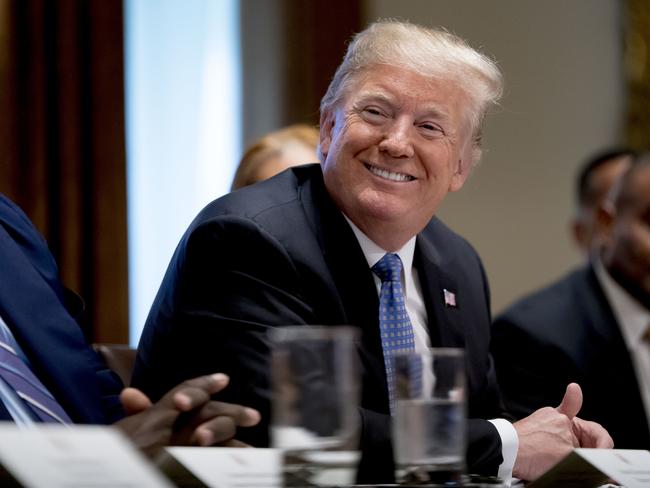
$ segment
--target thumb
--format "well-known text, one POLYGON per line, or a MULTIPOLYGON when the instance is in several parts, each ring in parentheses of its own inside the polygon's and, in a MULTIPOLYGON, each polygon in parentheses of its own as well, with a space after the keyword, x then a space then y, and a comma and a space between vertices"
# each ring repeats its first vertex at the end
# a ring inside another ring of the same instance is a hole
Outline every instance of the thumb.
POLYGON ((123 389, 120 395, 120 399, 123 407, 127 415, 132 415, 143 411, 152 406, 151 400, 141 391, 134 388, 128 387, 123 389))
POLYGON ((582 407, 583 397, 580 386, 576 383, 571 383, 567 386, 565 394, 560 405, 556 409, 558 412, 563 414, 572 419, 576 416, 582 407))

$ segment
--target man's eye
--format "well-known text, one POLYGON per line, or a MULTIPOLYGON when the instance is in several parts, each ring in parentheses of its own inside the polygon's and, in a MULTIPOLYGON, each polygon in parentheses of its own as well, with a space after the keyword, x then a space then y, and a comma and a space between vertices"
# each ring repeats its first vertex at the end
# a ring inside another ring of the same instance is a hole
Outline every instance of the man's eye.
POLYGON ((433 132, 444 133, 444 132, 441 127, 435 124, 427 123, 422 123, 424 124, 420 124, 420 128, 428 132, 433 132))
POLYGON ((381 111, 378 109, 374 107, 368 107, 364 109, 364 111, 365 113, 372 116, 379 116, 383 115, 381 111))

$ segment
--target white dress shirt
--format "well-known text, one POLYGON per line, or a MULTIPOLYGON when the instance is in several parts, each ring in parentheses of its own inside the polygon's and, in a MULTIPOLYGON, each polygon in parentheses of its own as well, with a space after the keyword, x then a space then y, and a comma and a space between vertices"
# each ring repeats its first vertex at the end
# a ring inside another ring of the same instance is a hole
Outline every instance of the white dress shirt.
MULTIPOLYGON (((403 266, 402 273, 402 278, 404 286, 407 312, 414 331, 416 352, 426 351, 431 345, 427 327, 428 319, 417 270, 413 265, 413 260, 416 241, 415 235, 400 249, 394 253, 400 257, 403 266)), ((499 468, 498 476, 509 483, 512 476, 512 472, 518 449, 518 437, 516 431, 510 422, 504 419, 491 419, 490 421, 498 431, 502 444, 503 461, 499 468)), ((368 262, 368 266, 372 268, 387 252, 369 238, 344 215, 352 229, 368 262)), ((375 282, 378 295, 381 289, 381 280, 373 272, 373 278, 375 282)))
POLYGON ((640 391, 650 429, 650 343, 644 339, 644 335, 650 323, 650 311, 631 296, 611 277, 599 260, 594 265, 597 278, 613 311, 621 331, 632 362, 639 384, 640 391))

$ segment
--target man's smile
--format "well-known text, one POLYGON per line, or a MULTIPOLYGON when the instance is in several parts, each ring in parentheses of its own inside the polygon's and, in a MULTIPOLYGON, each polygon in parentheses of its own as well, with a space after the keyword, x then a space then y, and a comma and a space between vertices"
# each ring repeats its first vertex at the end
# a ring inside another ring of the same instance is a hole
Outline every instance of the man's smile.
POLYGON ((391 171, 377 167, 367 163, 364 163, 364 166, 373 174, 381 178, 386 179, 390 181, 397 182, 407 182, 415 180, 416 178, 410 175, 402 173, 396 172, 391 171))

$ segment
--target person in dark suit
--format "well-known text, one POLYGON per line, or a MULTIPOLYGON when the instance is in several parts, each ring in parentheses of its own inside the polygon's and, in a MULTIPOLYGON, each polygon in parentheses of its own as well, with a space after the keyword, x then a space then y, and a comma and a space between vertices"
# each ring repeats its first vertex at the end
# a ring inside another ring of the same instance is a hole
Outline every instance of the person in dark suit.
MULTIPOLYGON (((553 284, 522 299, 510 307, 494 320, 492 344, 498 379, 508 410, 517 418, 524 417, 541 406, 559 400, 563 393, 561 385, 567 382, 577 382, 582 386, 584 397, 583 414, 604 426, 612 436, 616 447, 646 449, 650 448, 650 336, 646 336, 650 321, 650 160, 647 155, 622 176, 612 195, 600 205, 597 215, 595 248, 590 261, 553 284)), ((630 158, 626 156, 625 166, 630 167, 630 158)))
POLYGON ((0 361, 0 420, 16 421, 20 426, 42 421, 87 424, 113 424, 122 430, 145 452, 153 454, 163 445, 174 444, 210 445, 217 442, 227 442, 233 438, 236 426, 252 425, 260 418, 258 413, 244 407, 211 401, 209 396, 226 387, 228 379, 225 375, 208 375, 186 381, 168 392, 154 405, 142 392, 132 388, 124 389, 117 376, 107 369, 87 343, 75 318, 83 310, 81 299, 61 285, 56 264, 45 241, 22 211, 4 195, 0 194, 0 344, 4 355, 0 361), (21 388, 12 369, 20 364, 19 373, 42 390, 51 403, 37 402, 21 388), (23 363, 11 363, 18 356, 23 363))
MULTIPOLYGON (((362 367, 361 432, 362 459, 357 478, 365 484, 393 481, 388 381, 384 360, 386 345, 380 336, 379 297, 381 280, 370 268, 387 257, 404 264, 400 277, 404 284, 409 331, 416 351, 432 345, 465 347, 467 362, 469 421, 468 463, 470 472, 508 475, 517 457, 515 476, 532 479, 586 438, 577 438, 570 427, 579 408, 579 388, 573 384, 559 409, 544 409, 514 427, 500 417, 502 410, 488 347, 490 317, 487 279, 479 258, 470 245, 433 216, 447 192, 459 190, 480 155, 480 124, 488 107, 500 96, 502 78, 494 63, 448 32, 388 20, 374 24, 356 36, 321 103, 319 165, 299 166, 271 179, 230 194, 208 205, 194 220, 180 242, 153 305, 140 342, 133 383, 155 399, 174 382, 217 367, 232 376, 234 385, 222 398, 255 407, 263 414, 260 426, 242 434, 242 439, 260 447, 268 444, 269 400, 269 328, 290 325, 355 325, 363 332, 358 349, 362 367)), ((582 424, 598 445, 608 445, 608 435, 597 426, 582 424)))

